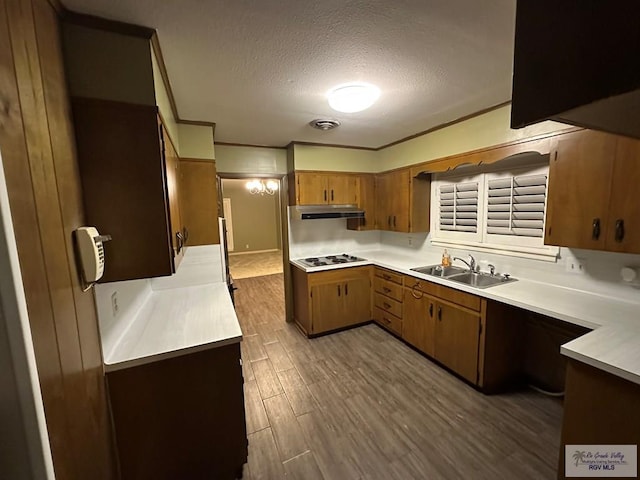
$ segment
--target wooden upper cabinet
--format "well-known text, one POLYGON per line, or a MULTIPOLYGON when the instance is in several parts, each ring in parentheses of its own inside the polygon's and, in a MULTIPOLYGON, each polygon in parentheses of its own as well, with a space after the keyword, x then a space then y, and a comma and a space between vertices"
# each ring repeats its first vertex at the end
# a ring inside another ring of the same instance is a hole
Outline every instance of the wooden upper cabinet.
POLYGON ((412 177, 410 167, 377 175, 376 181, 377 187, 376 198, 377 228, 383 230, 411 233, 429 231, 430 195, 430 180, 426 177, 412 177))
POLYGON ((95 226, 100 233, 112 235, 112 240, 105 243, 105 272, 101 281, 117 281, 169 275, 175 272, 173 233, 172 218, 180 218, 178 210, 173 217, 170 209, 173 195, 169 192, 169 183, 176 187, 171 157, 162 149, 168 145, 163 140, 156 107, 138 105, 102 100, 73 98, 72 103, 78 159, 87 224, 95 226))
POLYGON ((569 247, 635 253, 640 253, 640 236, 638 232, 640 207, 632 194, 640 177, 640 141, 595 131, 584 130, 560 136, 552 146, 550 162, 548 201, 544 243, 569 247))
POLYGON ((609 206, 609 213, 606 226, 606 238, 605 243, 606 249, 610 251, 630 253, 640 253, 640 201, 636 195, 638 186, 640 186, 640 141, 631 138, 619 137, 616 152, 616 158, 613 170, 611 196, 609 206))
POLYGON ((184 254, 184 236, 183 225, 181 217, 181 210, 179 189, 180 170, 179 159, 172 142, 164 126, 160 123, 162 146, 162 150, 164 153, 166 172, 167 193, 168 199, 172 246, 174 253, 174 261, 176 270, 184 254))
POLYGON ((183 159, 179 161, 181 178, 180 185, 180 199, 183 225, 186 245, 203 245, 219 243, 218 219, 218 202, 216 169, 214 161, 187 160, 183 159))
POLYGON ((357 175, 351 174, 332 174, 316 172, 296 172, 296 204, 299 205, 354 205, 358 203, 357 190, 357 175))
POLYGON ((374 230, 377 228, 376 199, 376 183, 374 174, 360 174, 357 178, 357 191, 358 207, 365 211, 365 217, 361 219, 347 219, 347 228, 351 230, 374 230))

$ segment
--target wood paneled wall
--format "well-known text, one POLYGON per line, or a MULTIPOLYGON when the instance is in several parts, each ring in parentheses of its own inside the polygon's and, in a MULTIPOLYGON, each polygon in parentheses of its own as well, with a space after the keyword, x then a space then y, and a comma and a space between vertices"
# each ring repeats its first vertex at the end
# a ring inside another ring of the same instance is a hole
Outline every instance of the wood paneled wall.
POLYGON ((73 252, 72 231, 83 223, 83 210, 68 96, 61 53, 58 13, 47 0, 0 0, 0 140, 22 274, 55 470, 57 479, 112 479, 116 473, 95 306, 92 292, 83 293, 80 286, 73 252))

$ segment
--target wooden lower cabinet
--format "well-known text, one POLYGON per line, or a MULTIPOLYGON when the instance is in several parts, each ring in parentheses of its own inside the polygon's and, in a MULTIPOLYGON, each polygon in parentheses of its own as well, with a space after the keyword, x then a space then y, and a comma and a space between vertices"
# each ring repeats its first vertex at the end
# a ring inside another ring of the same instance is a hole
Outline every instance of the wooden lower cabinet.
POLYGON ((640 411, 637 407, 640 403, 640 385, 569 358, 567 365, 566 386, 563 413, 563 417, 558 474, 559 479, 565 479, 565 445, 640 445, 640 411))
POLYGON ((394 272, 381 268, 375 268, 373 279, 373 319, 380 325, 398 335, 402 335, 403 313, 403 296, 402 292, 403 284, 403 276, 394 272))
POLYGON ((410 287, 405 287, 403 303, 404 309, 404 315, 402 329, 402 338, 419 350, 434 358, 435 356, 435 317, 434 315, 437 302, 434 297, 429 296, 420 291, 410 287))
POLYGON ((434 283, 406 276, 404 280, 402 337, 405 341, 486 392, 497 391, 520 375, 521 355, 518 349, 520 344, 523 314, 519 309, 434 283))
POLYGON ((479 379, 478 362, 478 355, 481 319, 479 312, 475 312, 440 301, 436 301, 434 309, 434 316, 436 317, 434 333, 435 341, 434 355, 437 360, 472 383, 477 383, 479 379))
POLYGON ((308 336, 315 335, 371 321, 371 267, 352 267, 342 269, 311 273, 307 273, 297 268, 293 268, 294 312, 294 320, 308 336))
POLYGON ((233 344, 107 373, 107 380, 121 476, 121 480, 158 480, 215 478, 223 480, 241 477, 243 464, 247 461, 247 443, 240 344, 233 344))

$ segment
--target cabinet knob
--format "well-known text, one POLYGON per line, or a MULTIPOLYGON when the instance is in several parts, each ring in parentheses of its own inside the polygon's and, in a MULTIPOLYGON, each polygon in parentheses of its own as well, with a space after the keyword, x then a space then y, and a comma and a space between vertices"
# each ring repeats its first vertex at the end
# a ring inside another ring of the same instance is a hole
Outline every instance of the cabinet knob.
POLYGON ((600 235, 601 229, 600 224, 600 220, 599 218, 595 218, 593 219, 592 228, 592 239, 594 240, 598 240, 600 235))
POLYGON ((619 243, 623 241, 625 234, 624 224, 624 220, 622 219, 617 219, 615 225, 615 241, 619 243))

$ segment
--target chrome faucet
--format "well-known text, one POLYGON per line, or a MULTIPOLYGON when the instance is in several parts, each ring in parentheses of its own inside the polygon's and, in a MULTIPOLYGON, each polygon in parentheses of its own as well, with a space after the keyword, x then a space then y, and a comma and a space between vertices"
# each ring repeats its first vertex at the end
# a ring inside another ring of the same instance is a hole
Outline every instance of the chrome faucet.
POLYGON ((471 255, 469 255, 469 261, 467 261, 461 258, 457 257, 453 257, 453 261, 458 260, 464 263, 469 268, 470 272, 476 272, 477 267, 475 258, 471 255))

